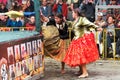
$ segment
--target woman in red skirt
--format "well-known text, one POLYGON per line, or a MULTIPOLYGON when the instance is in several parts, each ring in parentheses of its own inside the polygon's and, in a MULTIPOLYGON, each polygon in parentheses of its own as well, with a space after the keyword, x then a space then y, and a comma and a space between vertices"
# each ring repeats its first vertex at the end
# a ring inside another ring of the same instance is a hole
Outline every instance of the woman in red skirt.
POLYGON ((89 20, 82 16, 82 15, 79 10, 80 9, 77 9, 73 10, 73 11, 72 15, 75 20, 73 23, 72 28, 72 29, 74 33, 74 37, 71 43, 72 44, 70 44, 64 59, 63 62, 64 62, 70 66, 73 67, 79 66, 80 68, 81 70, 82 68, 82 73, 83 74, 79 75, 79 79, 80 78, 88 77, 88 73, 86 68, 86 64, 96 61, 98 58, 99 60, 99 56, 97 46, 95 40, 94 35, 90 30, 90 28, 93 28, 98 30, 102 30, 101 28, 97 28, 99 27, 97 26, 89 21, 89 20))

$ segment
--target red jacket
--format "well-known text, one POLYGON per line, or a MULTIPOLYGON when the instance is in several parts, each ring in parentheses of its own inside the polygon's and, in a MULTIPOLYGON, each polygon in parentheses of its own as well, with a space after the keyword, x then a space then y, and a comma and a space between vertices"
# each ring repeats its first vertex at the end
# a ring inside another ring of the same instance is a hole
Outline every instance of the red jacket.
POLYGON ((30 30, 35 30, 35 24, 27 23, 26 25, 26 29, 32 31, 30 30))
MULTIPOLYGON (((67 18, 68 10, 67 5, 68 4, 64 3, 62 5, 62 12, 63 16, 67 18)), ((54 4, 53 8, 52 9, 53 12, 57 12, 57 8, 58 4, 54 4)))

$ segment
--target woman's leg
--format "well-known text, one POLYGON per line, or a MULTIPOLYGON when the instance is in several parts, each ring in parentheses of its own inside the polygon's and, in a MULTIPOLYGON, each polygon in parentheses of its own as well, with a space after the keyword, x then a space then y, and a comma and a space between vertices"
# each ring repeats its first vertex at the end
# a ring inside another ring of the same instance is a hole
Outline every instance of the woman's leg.
POLYGON ((65 63, 63 62, 61 62, 61 67, 62 65, 61 72, 63 75, 65 72, 64 67, 65 69, 65 63))
POLYGON ((82 72, 81 69, 82 71, 80 64, 79 66, 79 71, 75 72, 75 75, 79 75, 83 73, 82 72))
POLYGON ((88 72, 87 71, 86 64, 82 65, 81 64, 82 73, 79 77, 79 78, 83 78, 88 77, 88 72))

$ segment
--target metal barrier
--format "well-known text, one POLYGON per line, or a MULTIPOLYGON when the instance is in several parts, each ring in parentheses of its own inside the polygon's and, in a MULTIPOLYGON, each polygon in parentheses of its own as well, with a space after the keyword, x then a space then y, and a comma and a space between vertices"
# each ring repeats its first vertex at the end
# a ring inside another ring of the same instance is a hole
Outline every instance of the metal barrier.
MULTIPOLYGON (((97 42, 98 40, 98 36, 101 34, 98 34, 98 32, 95 33, 96 39, 96 45, 97 43, 99 47, 98 47, 101 58, 102 59, 117 59, 116 56, 116 46, 119 42, 120 43, 118 40, 119 40, 119 34, 120 36, 119 32, 120 34, 120 28, 114 28, 114 35, 113 33, 114 37, 113 35, 113 40, 111 44, 112 48, 112 52, 110 54, 109 52, 107 44, 108 46, 107 34, 108 36, 107 29, 103 29, 102 34, 101 32, 102 36, 101 40, 98 44, 97 42)), ((16 27, 11 27, 13 28, 9 27, 0 27, 0 31, 14 31, 14 29, 19 29, 19 31, 29 30, 32 31, 30 29, 32 28, 30 27, 26 27, 28 28, 24 27, 18 27, 20 28, 16 27)), ((72 30, 72 29, 70 26, 69 31, 69 37, 67 45, 68 43, 69 45, 72 39, 71 36, 72 30)), ((119 47, 118 45, 117 47, 119 47)))
POLYGON ((0 31, 16 31, 14 30, 21 31, 25 31, 25 30, 29 31, 33 31, 35 29, 32 27, 0 27, 0 31))
POLYGON ((102 57, 103 59, 109 59, 110 58, 110 59, 119 59, 120 58, 120 56, 117 56, 117 54, 120 54, 120 52, 119 52, 119 47, 120 47, 120 45, 118 45, 120 43, 119 39, 120 39, 120 36, 119 35, 120 35, 119 33, 120 33, 120 28, 114 28, 112 29, 115 32, 111 35, 111 33, 107 32, 107 29, 105 29, 103 30, 103 36, 102 36, 102 45, 103 45, 103 49, 102 49, 102 57), (111 50, 109 46, 111 46, 111 50), (110 35, 111 35, 111 36, 110 35), (110 40, 111 40, 111 41, 110 40))
MULTIPOLYGON (((114 28, 114 34, 113 34, 114 36, 113 36, 113 41, 112 40, 111 47, 113 48, 111 49, 112 50, 111 53, 109 53, 110 52, 110 50, 108 50, 108 46, 107 45, 108 45, 107 35, 108 33, 107 33, 107 29, 103 29, 103 30, 101 34, 102 34, 102 37, 101 37, 102 38, 101 41, 99 43, 97 43, 98 40, 98 38, 97 38, 100 34, 98 34, 98 32, 95 33, 95 40, 96 40, 96 44, 98 44, 98 50, 99 50, 100 57, 101 59, 114 59, 115 60, 115 59, 119 59, 120 57, 116 57, 116 49, 118 49, 118 48, 116 48, 116 45, 119 43, 120 44, 120 41, 117 40, 120 40, 119 38, 119 35, 120 35, 120 28, 114 28), (116 43, 117 43, 117 44, 116 43)), ((72 30, 72 28, 69 28, 69 44, 71 40, 71 30, 72 30)), ((117 47, 119 47, 118 45, 117 47)), ((119 54, 120 54, 120 51, 119 54)))

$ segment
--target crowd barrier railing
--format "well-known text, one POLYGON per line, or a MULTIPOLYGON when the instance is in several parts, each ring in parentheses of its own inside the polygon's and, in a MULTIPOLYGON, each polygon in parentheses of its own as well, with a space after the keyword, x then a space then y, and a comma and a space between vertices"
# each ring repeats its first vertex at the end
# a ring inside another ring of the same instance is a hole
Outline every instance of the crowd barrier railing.
MULTIPOLYGON (((120 28, 115 28, 111 30, 114 30, 114 34, 113 35, 115 36, 112 36, 112 40, 110 44, 111 46, 111 53, 109 49, 108 51, 108 43, 109 45, 108 38, 108 34, 107 29, 103 29, 103 30, 99 35, 98 32, 95 32, 95 39, 97 46, 98 44, 98 48, 99 54, 101 59, 112 59, 117 60, 115 59, 120 59, 120 57, 116 57, 117 53, 116 52, 116 48, 117 50, 119 46, 119 51, 120 49, 120 45, 118 46, 117 47, 115 46, 119 43, 120 44, 120 41, 118 36, 120 35, 119 32, 120 34, 120 28), (101 39, 98 43, 98 38, 101 34, 102 35, 101 38, 101 39)), ((71 36, 72 28, 69 28, 69 40, 71 43, 71 36)), ((120 55, 120 52, 119 53, 120 55)))
POLYGON ((20 31, 25 31, 25 30, 29 31, 33 31, 36 30, 32 27, 0 27, 0 31, 17 31, 15 30, 20 31))
MULTIPOLYGON (((117 53, 120 54, 120 45, 117 44, 120 44, 120 28, 113 28, 112 30, 114 31, 112 35, 113 35, 113 36, 109 38, 113 40, 111 41, 110 42, 112 43, 109 43, 108 33, 107 28, 104 28, 102 32, 100 33, 99 35, 97 31, 95 34, 95 37, 96 43, 98 46, 98 48, 101 59, 115 59, 113 60, 118 59, 120 58, 120 57, 116 57, 117 53), (108 44, 111 45, 111 51, 109 50, 108 45, 108 44), (97 40, 100 38, 97 38, 101 35, 100 34, 102 34, 101 39, 102 40, 97 40), (116 51, 117 50, 119 51, 116 51)), ((26 27, 28 28, 24 27, 0 27, 0 31, 14 31, 14 29, 19 29, 19 31, 23 31, 26 30, 31 31, 31 27, 26 27)), ((72 28, 69 28, 69 36, 68 43, 69 45, 72 39, 71 35, 72 31, 72 28)))
POLYGON ((120 28, 114 28, 110 29, 114 32, 113 33, 109 33, 108 29, 106 28, 107 29, 103 29, 102 36, 102 41, 98 44, 100 45, 101 43, 103 47, 101 52, 103 53, 101 54, 103 59, 119 59, 120 58, 120 44, 119 46, 120 42, 120 28), (118 54, 119 56, 117 56, 118 54))

